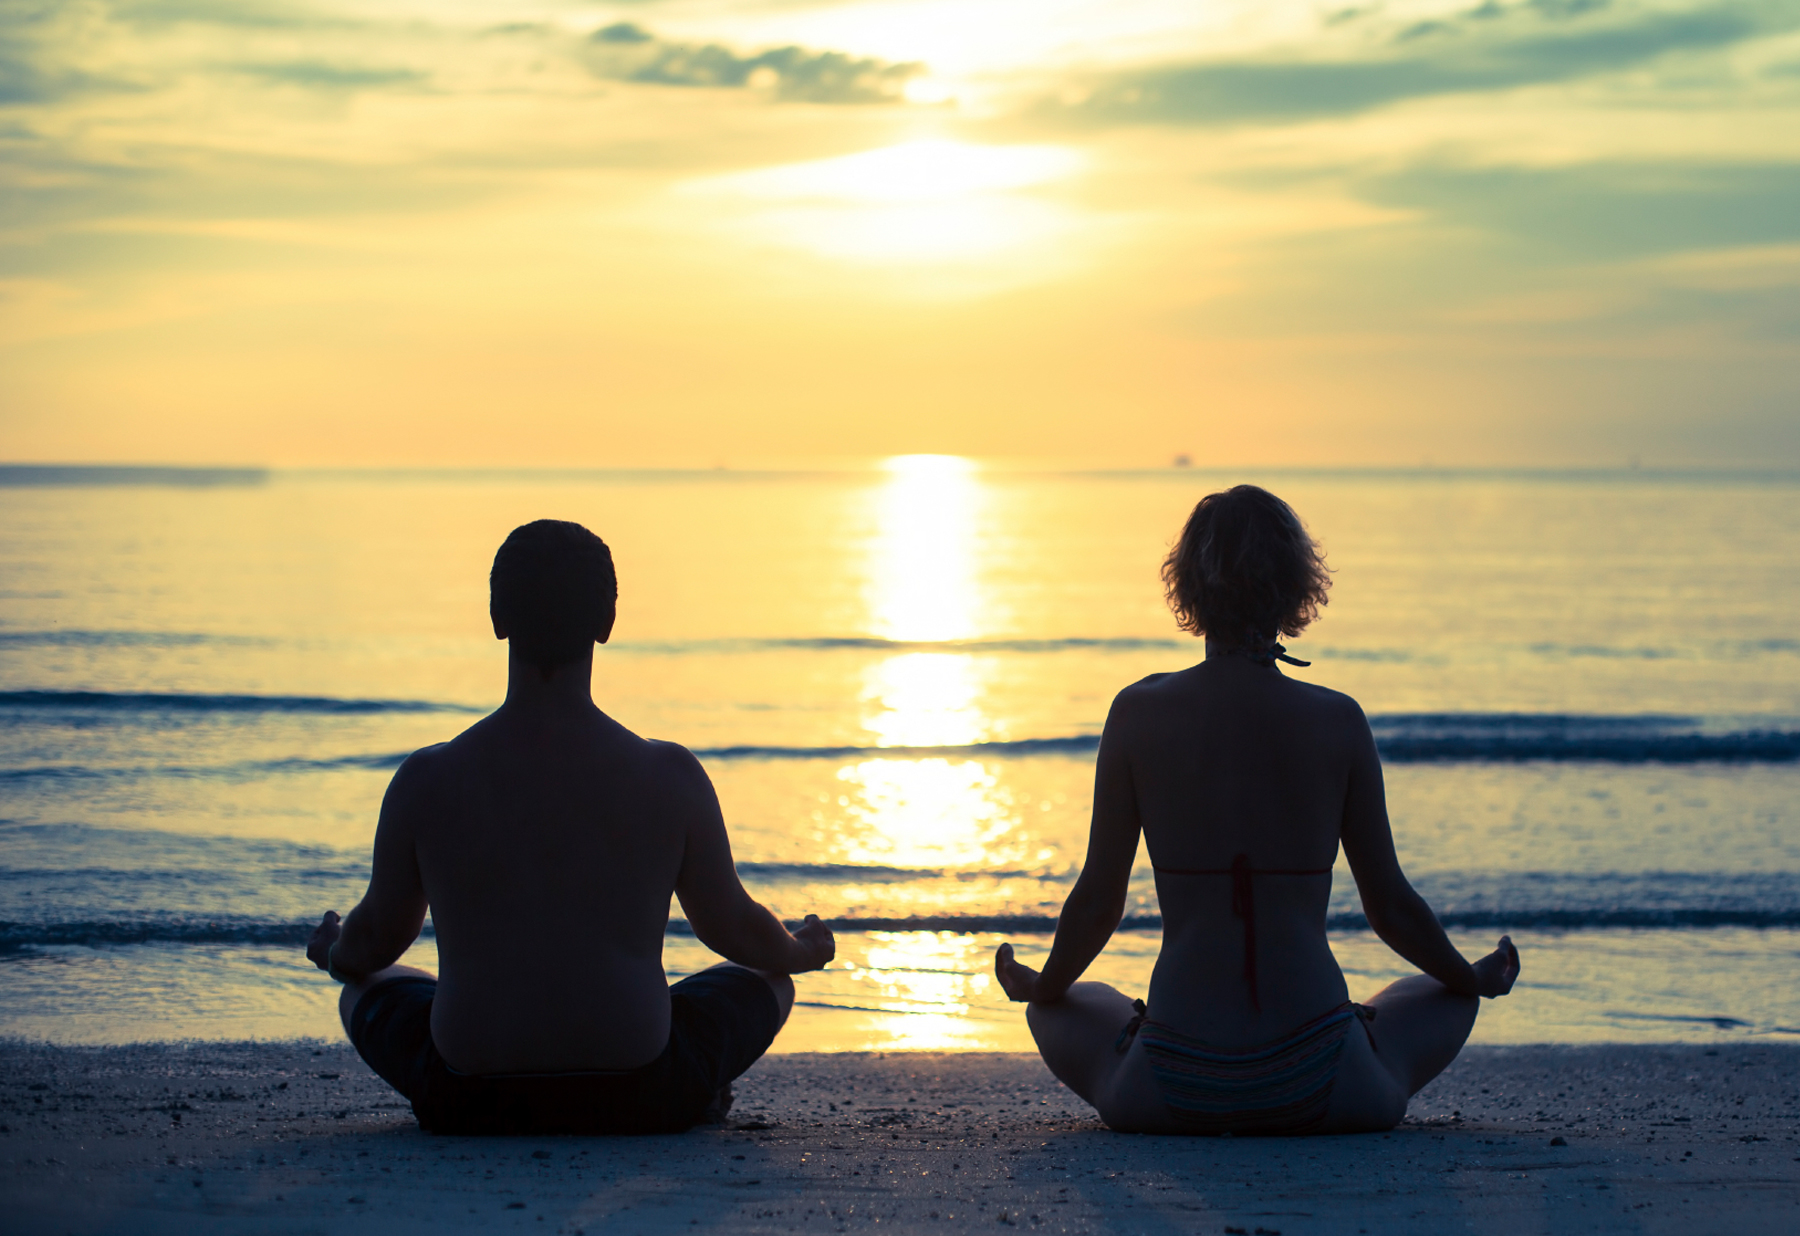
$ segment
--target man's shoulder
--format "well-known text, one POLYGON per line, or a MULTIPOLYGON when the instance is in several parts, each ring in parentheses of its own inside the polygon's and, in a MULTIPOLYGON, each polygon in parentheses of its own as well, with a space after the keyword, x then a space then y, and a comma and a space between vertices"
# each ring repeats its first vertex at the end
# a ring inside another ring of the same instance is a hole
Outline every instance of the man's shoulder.
POLYGON ((421 789, 443 776, 453 760, 449 753, 457 740, 449 740, 419 748, 403 758, 396 769, 392 783, 395 789, 408 788, 421 789))
POLYGON ((608 743, 607 761, 620 779, 612 783, 620 787, 630 784, 643 803, 685 819, 690 811, 706 809, 708 803, 716 803, 716 794, 701 762, 687 747, 675 742, 640 737, 627 731, 624 737, 608 743))
POLYGON ((592 735, 596 755, 609 763, 617 762, 652 780, 672 784, 703 783, 707 780, 699 759, 686 747, 676 742, 643 737, 602 712, 599 727, 592 735))
POLYGON ((655 775, 673 777, 688 781, 706 779, 701 761, 692 751, 680 744, 672 741, 639 737, 632 734, 636 749, 635 754, 643 763, 645 769, 655 775))

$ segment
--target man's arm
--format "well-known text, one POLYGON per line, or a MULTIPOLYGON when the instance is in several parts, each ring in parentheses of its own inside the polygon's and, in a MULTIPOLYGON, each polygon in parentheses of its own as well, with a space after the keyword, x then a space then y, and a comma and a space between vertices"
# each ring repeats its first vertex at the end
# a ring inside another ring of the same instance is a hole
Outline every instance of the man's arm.
POLYGON ((1502 937, 1495 952, 1471 965, 1448 938, 1434 912, 1405 876, 1398 861, 1385 804, 1385 792, 1379 756, 1366 720, 1358 710, 1354 721, 1360 729, 1346 799, 1341 841, 1373 932, 1394 951, 1454 993, 1492 997, 1508 993, 1519 973, 1518 954, 1508 937, 1502 937))
POLYGON ((684 766, 680 771, 686 843, 675 891, 695 936, 715 953, 739 965, 770 973, 791 974, 823 968, 835 956, 835 939, 816 915, 808 915, 800 931, 791 934, 777 917, 748 894, 737 875, 717 795, 698 760, 684 749, 674 748, 684 766))
POLYGON ((335 911, 328 911, 308 944, 307 957, 340 981, 354 982, 392 965, 419 936, 428 908, 414 846, 417 822, 424 809, 429 748, 409 758, 396 773, 384 797, 374 843, 371 880, 365 896, 341 923, 335 911))
POLYGON ((1109 716, 1097 756, 1093 813, 1086 857, 1080 874, 1059 915, 1051 953, 1040 974, 1014 959, 1012 944, 1002 944, 996 954, 996 976, 1010 1000, 1049 1004, 1061 999, 1103 949, 1121 921, 1128 896, 1130 875, 1140 841, 1141 823, 1124 735, 1124 697, 1122 692, 1109 716))

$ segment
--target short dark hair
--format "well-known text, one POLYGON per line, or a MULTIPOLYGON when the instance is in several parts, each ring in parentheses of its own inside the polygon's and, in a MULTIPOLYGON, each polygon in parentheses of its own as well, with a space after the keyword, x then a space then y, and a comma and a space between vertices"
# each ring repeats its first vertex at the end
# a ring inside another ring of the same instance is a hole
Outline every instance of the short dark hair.
POLYGON ((1197 505, 1161 568, 1167 600, 1182 629, 1233 646, 1264 647, 1281 635, 1298 636, 1326 603, 1331 580, 1321 551, 1295 512, 1278 497, 1254 485, 1241 485, 1205 496, 1197 505))
POLYGON ((548 675, 556 667, 586 655, 615 612, 617 595, 616 576, 610 550, 603 540, 578 523, 545 519, 514 528, 496 554, 490 575, 490 613, 507 635, 514 653, 548 675))

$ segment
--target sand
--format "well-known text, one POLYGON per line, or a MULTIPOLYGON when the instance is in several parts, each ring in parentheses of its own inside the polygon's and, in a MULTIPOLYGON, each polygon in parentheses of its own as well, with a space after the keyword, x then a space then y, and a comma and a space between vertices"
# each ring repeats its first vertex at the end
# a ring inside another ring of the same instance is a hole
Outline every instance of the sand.
POLYGON ((0 1230, 7 1233, 312 1232, 810 1232, 961 1229, 1112 1233, 1670 1232, 1751 1234, 1800 1232, 1800 1047, 1474 1047, 1416 1101, 1406 1124, 1390 1134, 1308 1139, 1202 1139, 1112 1135, 1030 1055, 787 1055, 764 1060, 740 1084, 731 1123, 678 1137, 459 1139, 421 1135, 405 1106, 343 1046, 290 1042, 88 1048, 0 1045, 0 1230))

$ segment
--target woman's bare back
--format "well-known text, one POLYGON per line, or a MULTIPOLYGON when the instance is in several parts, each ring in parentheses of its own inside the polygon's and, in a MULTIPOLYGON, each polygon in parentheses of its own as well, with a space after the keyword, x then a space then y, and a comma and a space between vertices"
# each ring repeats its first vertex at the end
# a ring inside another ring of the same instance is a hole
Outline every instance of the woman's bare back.
POLYGON ((1165 939, 1147 1002, 1153 1019, 1226 1048, 1266 1042, 1343 1002, 1348 994, 1323 930, 1347 792, 1355 763, 1357 730, 1367 728, 1354 702, 1338 693, 1286 678, 1278 671, 1235 656, 1220 656, 1178 673, 1149 678, 1121 693, 1111 719, 1128 761, 1143 838, 1154 866, 1165 939))

